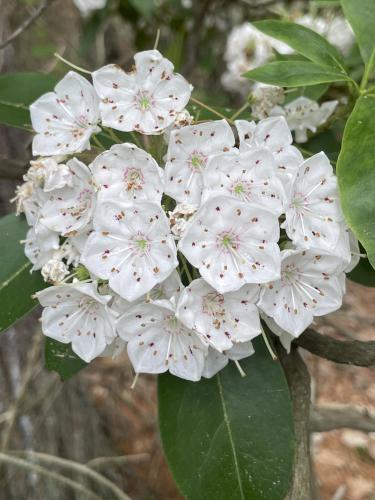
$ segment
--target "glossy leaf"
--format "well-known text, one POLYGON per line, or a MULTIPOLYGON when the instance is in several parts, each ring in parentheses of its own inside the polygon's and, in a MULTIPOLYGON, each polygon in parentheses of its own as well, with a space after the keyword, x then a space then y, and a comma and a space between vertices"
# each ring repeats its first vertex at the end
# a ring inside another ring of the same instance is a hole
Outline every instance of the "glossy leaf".
POLYGON ((315 63, 329 66, 339 71, 343 70, 343 64, 342 57, 335 47, 330 44, 326 39, 314 31, 298 24, 292 22, 277 20, 264 20, 253 23, 255 27, 264 33, 285 43, 299 53, 315 63))
POLYGON ((57 82, 57 78, 55 76, 36 73, 11 73, 0 76, 0 123, 16 127, 30 129, 31 127, 30 117, 28 109, 29 105, 44 93, 52 90, 57 82))
POLYGON ((10 214, 0 219, 0 327, 0 332, 6 329, 27 313, 36 307, 37 301, 31 298, 34 293, 46 286, 39 272, 30 273, 32 265, 25 255, 23 245, 20 244, 20 240, 25 239, 28 226, 24 218, 10 214))
POLYGON ((194 383, 166 374, 159 376, 159 423, 165 453, 171 470, 182 493, 187 500, 204 500, 209 499, 230 500, 281 500, 288 491, 293 465, 293 451, 294 445, 292 411, 288 387, 280 364, 273 362, 260 337, 254 343, 256 354, 240 362, 247 375, 242 379, 235 365, 231 363, 214 378, 194 383))
POLYGON ((367 95, 359 98, 347 122, 344 133, 342 146, 337 165, 337 173, 340 191, 341 203, 347 223, 366 250, 370 262, 375 268, 375 140, 374 136, 375 124, 375 95, 367 95))
POLYGON ((48 370, 57 372, 64 381, 70 378, 83 368, 88 365, 72 351, 70 344, 61 343, 48 337, 45 344, 45 365, 48 370))
POLYGON ((375 22, 375 0, 341 0, 342 6, 345 16, 351 25, 356 36, 362 57, 365 63, 368 63, 375 48, 374 28, 375 22))
POLYGON ((346 74, 312 62, 298 61, 281 61, 277 62, 272 62, 263 66, 254 69, 242 75, 249 79, 258 81, 269 84, 285 87, 298 87, 340 81, 346 81, 350 80, 346 74))

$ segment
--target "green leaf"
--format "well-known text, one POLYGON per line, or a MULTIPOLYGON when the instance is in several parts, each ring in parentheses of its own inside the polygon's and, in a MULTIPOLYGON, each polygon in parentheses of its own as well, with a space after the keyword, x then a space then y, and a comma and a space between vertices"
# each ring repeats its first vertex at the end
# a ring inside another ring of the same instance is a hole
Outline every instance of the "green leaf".
POLYGON ((375 47, 374 29, 375 21, 375 0, 341 0, 342 6, 345 16, 351 25, 355 34, 363 60, 367 64, 369 61, 372 53, 375 47))
POLYGON ((320 99, 325 93, 329 89, 329 84, 324 83, 322 84, 313 85, 305 87, 299 87, 295 89, 290 89, 290 91, 286 94, 285 99, 285 103, 288 103, 301 96, 304 96, 308 98, 316 101, 320 99))
POLYGON ((369 262, 367 258, 361 258, 358 264, 351 272, 346 275, 350 280, 360 284, 364 286, 371 287, 375 287, 375 271, 369 262))
POLYGON ((149 17, 155 9, 155 5, 154 0, 129 0, 129 2, 133 7, 135 9, 142 15, 146 17, 149 17))
POLYGON ((32 265, 25 255, 23 246, 19 242, 25 238, 28 227, 26 221, 23 217, 16 217, 13 213, 4 217, 0 218, 0 326, 0 332, 6 329, 23 316, 32 310, 37 305, 37 301, 30 298, 34 293, 46 286, 39 272, 30 273, 32 265))
POLYGON ((168 374, 160 375, 158 389, 160 430, 165 453, 171 470, 182 493, 187 500, 246 500, 281 500, 288 491, 293 465, 294 442, 292 412, 289 390, 280 364, 273 362, 262 341, 259 337, 254 343, 256 354, 240 362, 247 375, 242 379, 233 362, 213 378, 196 383, 183 380, 168 374))
POLYGON ((55 76, 36 73, 11 73, 0 76, 0 123, 16 127, 30 129, 31 125, 28 108, 30 104, 43 94, 53 89, 58 80, 55 76))
POLYGON ((342 207, 347 223, 366 250, 371 265, 375 268, 375 133, 375 95, 368 95, 359 98, 347 122, 344 132, 342 146, 337 165, 337 173, 342 207))
POLYGON ((67 380, 88 365, 72 351, 70 344, 61 343, 51 338, 47 338, 45 344, 45 365, 48 370, 57 372, 63 380, 67 380))
POLYGON ((298 61, 281 61, 277 62, 272 62, 260 67, 254 69, 242 75, 249 79, 258 81, 269 84, 285 87, 298 87, 340 81, 350 81, 350 78, 344 73, 332 70, 330 68, 310 62, 298 61))
POLYGON ((255 27, 264 33, 285 43, 299 53, 315 63, 328 66, 340 71, 343 69, 344 63, 340 54, 335 47, 330 44, 326 39, 314 31, 296 23, 278 20, 263 20, 253 23, 255 27))

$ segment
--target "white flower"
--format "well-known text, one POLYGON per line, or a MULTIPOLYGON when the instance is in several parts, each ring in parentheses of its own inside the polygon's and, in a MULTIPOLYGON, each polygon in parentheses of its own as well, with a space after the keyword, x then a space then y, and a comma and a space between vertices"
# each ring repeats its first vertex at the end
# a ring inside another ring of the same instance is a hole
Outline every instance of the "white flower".
POLYGON ((278 218, 272 213, 257 205, 248 204, 226 196, 211 199, 202 206, 189 224, 183 237, 179 243, 179 248, 193 266, 198 268, 202 277, 219 292, 223 293, 237 290, 246 283, 264 283, 278 278, 280 271, 280 252, 277 243, 279 236, 279 229, 278 218))
POLYGON ((270 113, 273 116, 284 116, 286 119, 290 130, 295 131, 295 141, 298 143, 302 143, 308 141, 307 130, 315 133, 318 127, 326 122, 335 110, 338 104, 338 101, 327 101, 320 105, 315 101, 303 96, 302 96, 283 106, 285 107, 275 106, 270 113))
POLYGON ((361 255, 358 241, 352 231, 347 227, 345 223, 340 223, 340 233, 337 244, 332 252, 332 254, 337 256, 341 258, 343 262, 342 270, 346 273, 350 272, 356 267, 360 260, 361 255))
POLYGON ((238 131, 240 142, 240 150, 252 149, 255 147, 264 147, 269 149, 273 155, 277 166, 276 174, 282 183, 287 194, 288 193, 290 184, 295 176, 299 166, 303 160, 303 156, 297 148, 291 145, 293 141, 292 135, 286 121, 283 117, 270 117, 257 123, 241 120, 235 122, 238 131))
POLYGON ((240 360, 246 358, 250 356, 255 352, 251 342, 236 343, 231 349, 222 353, 216 350, 211 347, 208 348, 208 353, 206 358, 202 376, 206 378, 211 378, 215 375, 228 364, 229 360, 240 360))
POLYGON ((106 202, 98 205, 94 219, 94 230, 88 238, 80 261, 93 273, 100 278, 109 280, 110 287, 122 297, 129 301, 135 300, 152 289, 157 284, 165 280, 178 265, 175 243, 169 231, 169 225, 165 214, 159 205, 149 202, 140 202, 132 204, 127 204, 119 202, 106 202))
POLYGON ((273 107, 280 104, 284 102, 284 91, 282 87, 260 83, 256 82, 254 85, 251 95, 251 107, 252 115, 259 120, 263 119, 268 118, 273 107))
POLYGON ((107 0, 73 0, 74 3, 84 17, 88 16, 92 11, 101 9, 105 7, 107 2, 107 0))
POLYGON ((282 261, 281 278, 264 286, 258 305, 271 318, 284 330, 295 337, 299 336, 313 321, 313 317, 327 314, 336 310, 341 307, 344 290, 342 281, 344 274, 339 274, 342 264, 341 258, 332 255, 320 254, 312 250, 283 250, 282 255, 282 261))
POLYGON ((311 157, 301 164, 291 190, 290 202, 286 210, 286 219, 284 224, 288 237, 298 246, 302 248, 313 248, 331 251, 335 248, 340 235, 343 216, 340 207, 337 180, 328 159, 325 154, 321 152, 311 157))
POLYGON ((225 120, 218 120, 197 125, 186 126, 179 130, 172 131, 170 138, 167 155, 167 160, 165 168, 165 192, 179 202, 186 202, 192 204, 199 203, 203 186, 203 182, 202 175, 210 156, 230 149, 234 147, 235 141, 234 135, 230 126, 225 120))
POLYGON ((99 69, 93 73, 93 82, 96 90, 101 98, 100 107, 101 116, 103 125, 111 127, 118 130, 129 131, 135 130, 143 134, 157 134, 161 132, 174 122, 176 115, 184 109, 190 98, 192 87, 182 76, 173 72, 174 68, 172 63, 161 55, 157 50, 150 50, 134 54, 135 68, 133 72, 127 73, 118 66, 111 64, 99 69))
POLYGON ((36 294, 39 301, 44 308, 42 315, 42 330, 45 335, 63 343, 71 343, 74 352, 85 361, 89 362, 103 352, 107 344, 111 343, 115 336, 114 317, 107 306, 112 296, 101 295, 97 292, 95 283, 84 283, 76 282, 76 283, 53 286, 41 291, 36 294))
POLYGON ((140 304, 119 319, 117 327, 119 334, 123 339, 128 341, 128 355, 136 373, 162 373, 168 370, 176 376, 189 380, 198 381, 202 375, 207 347, 194 332, 186 327, 176 318, 174 302, 165 300, 157 303, 140 304))
POLYGON ((67 165, 58 163, 55 158, 42 158, 31 162, 30 163, 30 167, 24 177, 24 181, 32 181, 34 185, 42 188, 45 193, 56 189, 60 189, 66 186, 70 186, 72 183, 72 173, 67 165))
POLYGON ((277 167, 272 154, 267 148, 256 148, 247 150, 239 151, 237 149, 211 157, 205 170, 203 176, 204 189, 202 195, 202 203, 213 197, 224 195, 232 196, 242 201, 258 204, 274 213, 278 216, 283 212, 283 208, 285 195, 283 187, 276 175, 277 167))
MULTIPOLYGON (((34 206, 34 182, 30 181, 27 181, 17 187, 15 193, 15 197, 10 200, 12 203, 16 202, 16 215, 20 215, 22 213, 27 213, 28 207, 31 202, 34 206)), ((34 219, 34 217, 31 213, 30 222, 28 217, 28 223, 31 225, 34 219)), ((35 214, 37 206, 35 203, 33 213, 35 214)))
POLYGON ((33 264, 31 271, 41 269, 53 256, 55 252, 59 247, 59 235, 41 224, 38 227, 38 234, 35 230, 35 227, 31 227, 28 231, 26 236, 26 240, 22 241, 25 245, 24 251, 26 256, 33 264))
POLYGON ((43 206, 41 212, 41 222, 52 230, 56 231, 64 235, 68 235, 84 229, 91 221, 95 203, 94 192, 91 173, 88 167, 75 158, 66 162, 72 174, 72 184, 61 189, 54 190, 49 193, 48 201, 43 206))
POLYGON ((57 283, 61 282, 69 273, 68 268, 65 263, 58 259, 52 258, 42 266, 41 273, 43 278, 46 282, 57 283))
POLYGON ((176 205, 175 209, 173 211, 169 211, 168 214, 171 230, 176 239, 180 239, 184 233, 188 222, 198 209, 198 204, 191 204, 184 202, 176 205))
POLYGON ((259 295, 259 285, 247 285, 235 292, 220 294, 202 279, 198 279, 193 281, 181 292, 176 311, 176 316, 184 325, 198 333, 204 342, 221 352, 231 349, 236 342, 247 342, 261 333, 259 314, 255 303, 259 295))
POLYGON ((32 126, 37 133, 33 140, 33 155, 50 156, 80 152, 90 148, 90 136, 100 130, 97 124, 99 117, 99 100, 93 87, 89 81, 71 70, 55 87, 54 92, 50 92, 43 95, 30 106, 32 126))
POLYGON ((90 166, 95 184, 99 187, 99 200, 109 200, 113 199, 128 202, 147 200, 160 203, 163 192, 163 172, 158 166, 156 162, 150 154, 134 145, 129 143, 113 145, 110 150, 104 152, 97 157, 90 166))
POLYGON ((280 342, 284 348, 287 352, 289 354, 291 350, 291 344, 295 337, 281 328, 273 319, 262 311, 260 311, 260 315, 262 319, 273 333, 279 337, 280 342))

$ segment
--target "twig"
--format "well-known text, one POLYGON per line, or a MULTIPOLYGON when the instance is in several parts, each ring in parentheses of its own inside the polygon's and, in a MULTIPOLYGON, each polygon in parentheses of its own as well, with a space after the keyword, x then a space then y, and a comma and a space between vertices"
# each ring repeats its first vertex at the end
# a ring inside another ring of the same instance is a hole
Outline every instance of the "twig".
POLYGON ((4 49, 8 45, 14 41, 17 38, 33 24, 43 13, 55 0, 43 0, 39 6, 32 15, 23 22, 9 37, 0 43, 0 50, 4 49))
POLYGON ((142 461, 150 458, 150 454, 146 453, 140 453, 136 454, 125 455, 121 456, 97 457, 87 462, 85 466, 92 468, 101 468, 107 466, 129 464, 127 463, 133 462, 142 461))
POLYGON ((10 454, 24 456, 30 459, 35 459, 49 465, 53 464, 66 469, 77 472, 92 479, 97 484, 105 487, 112 492, 115 496, 110 498, 116 498, 120 500, 130 500, 130 498, 124 493, 112 482, 100 474, 84 464, 54 456, 49 454, 32 451, 17 450, 8 452, 10 454))
POLYGON ((21 468, 30 470, 42 476, 48 477, 55 480, 57 482, 73 489, 78 492, 82 493, 86 499, 91 498, 97 500, 101 500, 100 497, 77 482, 70 479, 62 475, 48 470, 48 469, 19 458, 13 457, 7 454, 0 453, 0 463, 9 464, 21 468))
POLYGON ((357 406, 345 404, 332 404, 328 405, 320 405, 312 408, 310 414, 310 432, 323 432, 343 428, 349 428, 365 432, 375 432, 375 415, 369 411, 366 407, 357 406))
POLYGON ((294 341, 295 344, 303 348, 316 355, 337 363, 368 367, 375 365, 375 341, 359 341, 355 340, 345 341, 340 341, 326 335, 323 335, 311 329, 307 329, 303 334, 294 341))

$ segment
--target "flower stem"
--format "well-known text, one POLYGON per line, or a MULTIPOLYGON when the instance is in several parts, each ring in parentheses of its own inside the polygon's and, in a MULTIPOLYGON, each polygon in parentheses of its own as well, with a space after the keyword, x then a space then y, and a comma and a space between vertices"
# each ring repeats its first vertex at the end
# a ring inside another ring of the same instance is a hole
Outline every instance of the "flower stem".
POLYGON ((56 53, 54 53, 54 56, 67 65, 83 73, 92 75, 92 72, 74 64, 61 56, 60 54, 56 53))
POLYGON ((100 148, 104 150, 107 149, 104 146, 97 137, 96 135, 93 135, 92 138, 96 145, 100 148))
POLYGON ((278 358, 274 351, 268 338, 266 333, 262 327, 261 329, 261 333, 267 348, 274 362, 275 361, 278 359, 278 358))
POLYGON ((238 360, 234 360, 234 362, 242 378, 246 377, 246 373, 245 372, 242 368, 238 360))
POLYGON ((251 105, 249 104, 251 103, 247 102, 242 106, 231 116, 230 120, 233 121, 244 111, 251 105))
POLYGON ((136 373, 132 383, 130 387, 131 390, 135 390, 134 389, 137 383, 139 377, 139 373, 136 373))
POLYGON ((153 48, 153 50, 157 50, 160 39, 160 35, 161 31, 160 28, 158 29, 157 30, 155 41, 153 48))
POLYGON ((111 128, 106 127, 105 129, 108 133, 110 138, 115 142, 118 144, 122 144, 123 141, 117 136, 111 128))
POLYGON ((232 120, 213 108, 209 106, 195 98, 191 97, 191 101, 201 107, 206 109, 215 115, 221 118, 226 120, 230 123, 233 124, 232 120))
POLYGON ((183 254, 179 253, 180 260, 182 264, 183 268, 187 278, 188 278, 190 284, 193 280, 193 278, 188 267, 187 262, 183 254))
POLYGON ((374 68, 375 58, 375 47, 372 52, 369 60, 365 67, 365 69, 363 77, 360 86, 360 91, 365 91, 366 88, 368 83, 369 78, 374 68))

